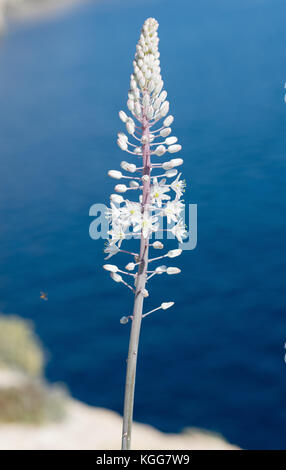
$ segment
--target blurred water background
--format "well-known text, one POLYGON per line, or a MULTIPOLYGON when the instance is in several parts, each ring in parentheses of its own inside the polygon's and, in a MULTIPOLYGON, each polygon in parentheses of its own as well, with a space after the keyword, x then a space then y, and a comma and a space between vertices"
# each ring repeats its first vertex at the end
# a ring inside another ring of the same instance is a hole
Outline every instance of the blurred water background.
POLYGON ((153 16, 159 20, 162 71, 175 119, 173 128, 183 145, 184 175, 188 183, 186 202, 198 203, 198 247, 193 251, 187 251, 178 261, 183 274, 167 279, 161 276, 154 280, 146 308, 156 306, 167 299, 177 301, 173 311, 158 312, 143 323, 136 393, 135 419, 154 425, 164 431, 178 431, 189 425, 216 431, 241 447, 262 449, 285 448, 286 414, 284 403, 286 388, 286 366, 284 362, 284 345, 286 341, 285 244, 285 192, 286 106, 283 101, 285 74, 285 22, 286 6, 284 0, 179 0, 115 1, 88 3, 54 19, 31 24, 11 24, 0 46, 0 157, 1 171, 0 194, 0 310, 33 319, 36 329, 49 353, 47 375, 50 380, 66 382, 75 397, 88 403, 122 412, 122 406, 129 328, 119 324, 120 316, 131 313, 130 295, 124 288, 112 282, 101 267, 103 263, 103 242, 89 239, 89 207, 96 202, 107 203, 114 184, 106 176, 107 169, 116 168, 125 156, 116 146, 116 132, 123 129, 116 113, 125 106, 133 55, 141 26, 146 17, 153 16), (40 290, 48 293, 48 302, 39 300, 40 290))

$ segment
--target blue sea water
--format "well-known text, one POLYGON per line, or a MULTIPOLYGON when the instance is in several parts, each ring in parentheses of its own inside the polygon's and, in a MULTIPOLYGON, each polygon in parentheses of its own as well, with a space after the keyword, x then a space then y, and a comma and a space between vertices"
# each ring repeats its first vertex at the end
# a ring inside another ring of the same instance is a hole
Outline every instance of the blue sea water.
POLYGON ((6 314, 15 313, 32 320, 47 350, 47 378, 65 382, 75 397, 89 403, 122 412, 122 407, 129 328, 119 324, 120 316, 130 313, 130 295, 123 287, 111 282, 108 275, 101 270, 103 242, 89 239, 89 207, 96 202, 106 203, 113 186, 106 176, 107 169, 116 168, 124 156, 116 146, 115 133, 123 128, 116 113, 125 105, 132 60, 140 27, 147 16, 155 16, 160 24, 160 44, 162 69, 175 120, 173 128, 183 145, 184 175, 188 183, 186 202, 198 203, 198 245, 194 251, 187 251, 178 261, 183 274, 166 279, 162 275, 152 283, 146 308, 158 306, 164 300, 175 300, 174 310, 159 312, 144 321, 141 339, 136 392, 135 419, 172 433, 193 426, 220 432, 231 442, 249 449, 285 449, 286 413, 285 405, 286 367, 284 360, 286 338, 285 239, 285 187, 286 107, 284 102, 285 62, 285 23, 286 5, 284 0, 178 0, 114 1, 87 4, 54 19, 31 24, 11 25, 0 47, 0 310, 6 314), (39 299, 40 290, 48 293, 48 303, 39 299))

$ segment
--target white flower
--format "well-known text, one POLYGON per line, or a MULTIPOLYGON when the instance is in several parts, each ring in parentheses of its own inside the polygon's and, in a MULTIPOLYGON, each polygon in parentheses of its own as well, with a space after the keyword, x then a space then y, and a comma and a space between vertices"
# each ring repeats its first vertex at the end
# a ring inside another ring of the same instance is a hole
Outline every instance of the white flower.
POLYGON ((126 200, 125 205, 122 209, 122 220, 125 222, 123 223, 128 222, 128 225, 132 224, 133 225, 137 224, 141 219, 141 205, 138 203, 132 201, 126 200))
POLYGON ((108 254, 109 255, 104 258, 106 260, 117 254, 120 250, 117 246, 118 245, 110 245, 108 243, 104 249, 104 252, 108 254))
POLYGON ((167 201, 167 202, 162 211, 161 214, 162 215, 167 217, 167 222, 169 225, 172 221, 177 222, 178 218, 184 207, 184 204, 177 200, 172 200, 174 201, 167 201))
POLYGON ((137 232, 141 230, 144 238, 146 238, 151 234, 149 233, 156 232, 158 229, 158 224, 155 223, 158 221, 158 218, 154 216, 150 216, 148 213, 144 213, 140 220, 139 222, 138 220, 138 225, 134 227, 134 232, 137 232))
POLYGON ((121 209, 115 206, 116 205, 112 202, 110 203, 111 207, 107 209, 105 213, 106 219, 112 222, 114 222, 118 221, 119 218, 120 220, 121 213, 121 209))
POLYGON ((170 229, 173 234, 179 241, 180 243, 184 242, 181 240, 187 236, 187 232, 185 228, 185 223, 184 225, 183 219, 180 219, 176 225, 171 229, 170 229))
POLYGON ((175 180, 171 183, 170 187, 176 192, 176 198, 180 198, 182 195, 184 191, 184 189, 186 185, 184 180, 180 180, 181 173, 180 173, 175 180))
POLYGON ((110 245, 114 245, 115 243, 119 242, 118 246, 120 247, 122 242, 126 237, 126 235, 122 226, 118 223, 113 223, 110 231, 108 231, 108 234, 111 235, 110 245))
POLYGON ((164 194, 170 190, 170 188, 169 187, 165 185, 165 179, 161 180, 158 184, 157 178, 154 178, 154 183, 151 188, 151 196, 152 202, 157 203, 158 207, 162 207, 162 201, 165 200, 169 200, 171 196, 164 194))

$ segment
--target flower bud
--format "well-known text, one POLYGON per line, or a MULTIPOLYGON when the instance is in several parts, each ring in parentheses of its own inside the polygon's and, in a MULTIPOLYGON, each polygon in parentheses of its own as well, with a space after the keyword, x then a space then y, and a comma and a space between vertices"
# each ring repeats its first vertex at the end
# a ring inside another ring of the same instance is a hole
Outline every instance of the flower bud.
POLYGON ((168 128, 165 128, 160 131, 160 135, 163 137, 168 137, 166 136, 170 135, 171 131, 172 131, 170 127, 166 127, 168 128))
POLYGON ((181 151, 182 147, 181 145, 177 144, 176 145, 172 145, 168 147, 168 152, 171 153, 175 153, 181 151))
POLYGON ((170 250, 167 254, 166 256, 170 258, 173 258, 181 255, 182 251, 181 249, 173 249, 175 250, 170 250))
POLYGON ((121 179, 123 175, 122 174, 120 171, 114 170, 110 170, 109 169, 108 174, 111 178, 117 179, 121 179))
POLYGON ((117 184, 119 185, 116 185, 114 189, 115 189, 116 192, 123 193, 127 191, 127 189, 126 185, 122 184, 117 184))
POLYGON ((143 182, 148 182, 150 179, 149 175, 143 175, 141 179, 142 179, 143 182))
POLYGON ((183 164, 183 159, 179 158, 175 159, 172 159, 171 161, 173 165, 173 167, 175 167, 179 166, 183 164))
POLYGON ((171 275, 180 273, 182 271, 179 268, 175 267, 168 267, 166 271, 167 273, 167 274, 171 275))
POLYGON ((146 114, 148 119, 150 120, 152 119, 154 114, 154 110, 152 106, 150 104, 147 108, 147 112, 146 114))
POLYGON ((117 194, 111 194, 110 196, 110 200, 115 203, 119 204, 123 202, 124 200, 125 199, 121 196, 117 194))
POLYGON ((174 302, 165 302, 161 304, 161 307, 164 311, 165 310, 173 306, 174 304, 174 302))
POLYGON ((160 266, 155 269, 155 271, 157 274, 161 274, 167 271, 167 267, 163 265, 164 266, 160 266))
POLYGON ((128 99, 127 104, 128 109, 132 112, 134 111, 134 100, 128 99))
POLYGON ((135 106, 135 112, 138 117, 141 117, 141 104, 140 106, 139 102, 136 101, 135 106))
POLYGON ((134 135, 135 129, 135 124, 133 120, 129 119, 126 123, 126 128, 128 133, 132 135, 133 133, 134 135))
POLYGON ((159 145, 156 149, 154 153, 158 156, 160 156, 164 155, 166 151, 166 147, 162 146, 164 145, 159 145))
POLYGON ((154 94, 157 95, 160 93, 163 87, 164 83, 161 79, 158 84, 156 86, 154 90, 154 94))
POLYGON ((163 117, 167 115, 169 111, 169 102, 167 101, 165 101, 162 105, 160 109, 160 117, 163 117))
POLYGON ((166 138, 165 142, 167 146, 168 145, 169 146, 176 143, 178 140, 178 138, 174 136, 172 137, 171 137, 166 138))
POLYGON ((129 163, 125 161, 122 161, 120 165, 123 170, 133 173, 136 171, 136 165, 134 164, 129 163))
POLYGON ((123 277, 118 274, 113 272, 112 271, 110 275, 111 277, 114 281, 120 283, 118 282, 122 282, 123 279, 121 278, 123 277))
POLYGON ((130 188, 138 188, 140 186, 138 182, 134 180, 131 180, 129 184, 130 188))
POLYGON ((165 174, 165 176, 169 178, 172 177, 176 176, 178 172, 178 170, 174 169, 169 169, 171 170, 167 170, 165 174))
POLYGON ((157 98, 154 103, 153 108, 154 106, 154 110, 160 109, 158 108, 161 106, 161 102, 160 98, 157 98))
POLYGON ((150 93, 154 90, 155 86, 155 84, 153 80, 151 80, 148 85, 148 90, 150 93))
POLYGON ((178 159, 173 159, 169 161, 165 162, 162 164, 162 168, 165 170, 169 170, 175 168, 173 167, 179 166, 183 164, 183 159, 177 158, 178 159))
POLYGON ((129 318, 125 316, 123 316, 122 318, 121 316, 120 323, 123 324, 127 324, 129 320, 129 318))
POLYGON ((116 273, 118 271, 118 267, 115 265, 105 264, 107 265, 103 265, 103 268, 107 271, 114 273, 116 273))
POLYGON ((168 127, 173 123, 174 119, 175 118, 171 115, 169 115, 163 122, 164 127, 168 127))
POLYGON ((117 134, 119 140, 124 141, 122 142, 127 142, 128 140, 128 138, 124 133, 120 132, 117 134))
POLYGON ((131 263, 129 263, 125 266, 125 270, 126 269, 129 271, 133 271, 135 267, 135 263, 129 262, 131 263))
POLYGON ((143 106, 145 107, 149 106, 150 102, 150 98, 149 94, 145 94, 143 97, 142 102, 143 106))
POLYGON ((172 162, 172 160, 170 161, 165 162, 162 164, 162 168, 165 170, 168 170, 174 168, 174 166, 172 162))
POLYGON ((162 243, 159 241, 154 241, 152 245, 154 249, 163 249, 164 247, 163 243, 162 243))
POLYGON ((118 146, 122 149, 120 150, 126 151, 128 148, 128 146, 126 142, 121 139, 118 139, 117 142, 118 146))
POLYGON ((166 91, 162 91, 159 97, 159 98, 162 103, 166 100, 167 96, 167 92, 166 91))
POLYGON ((119 110, 119 117, 123 123, 126 123, 128 119, 128 117, 125 112, 121 110, 120 112, 119 110))
POLYGON ((143 289, 142 292, 143 297, 145 298, 149 296, 149 293, 147 289, 143 289))

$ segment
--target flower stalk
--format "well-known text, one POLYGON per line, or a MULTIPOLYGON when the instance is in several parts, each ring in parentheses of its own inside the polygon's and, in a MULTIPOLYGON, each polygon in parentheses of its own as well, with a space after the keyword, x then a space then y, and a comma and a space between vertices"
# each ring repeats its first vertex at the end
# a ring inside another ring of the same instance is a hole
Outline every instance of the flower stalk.
MULTIPOLYGON (((132 323, 130 337, 127 366, 124 404, 122 438, 122 450, 129 450, 131 445, 131 434, 133 415, 135 384, 138 348, 142 317, 143 305, 144 297, 143 293, 146 284, 148 263, 149 245, 149 238, 145 238, 142 231, 140 245, 140 255, 135 294, 132 323)), ((150 178, 143 179, 142 204, 142 214, 149 217, 150 207, 150 194, 151 190, 150 177, 151 167, 150 156, 149 127, 149 121, 147 117, 146 107, 142 106, 142 141, 146 143, 142 143, 143 165, 143 176, 146 175, 150 178)))
POLYGON ((131 319, 131 326, 127 365, 124 404, 122 438, 122 450, 129 450, 131 446, 131 434, 133 415, 136 370, 140 332, 142 319, 160 309, 165 310, 173 306, 174 302, 166 302, 146 313, 143 313, 144 298, 149 295, 145 284, 156 274, 166 274, 171 275, 180 273, 180 269, 176 267, 159 266, 148 272, 148 263, 164 258, 175 258, 183 252, 179 249, 171 250, 159 257, 153 256, 149 259, 149 249, 160 250, 164 248, 163 243, 156 241, 150 244, 150 238, 159 230, 158 217, 166 217, 168 223, 175 223, 174 227, 162 230, 172 233, 180 242, 187 235, 181 214, 185 206, 180 199, 186 185, 181 179, 176 168, 184 163, 180 157, 163 162, 156 162, 157 158, 161 159, 167 153, 173 154, 181 151, 181 145, 177 144, 178 138, 170 135, 172 131, 170 127, 174 119, 171 115, 167 116, 169 111, 169 103, 166 99, 168 94, 163 88, 158 48, 159 39, 157 34, 158 24, 155 19, 149 18, 144 23, 136 50, 135 58, 133 62, 134 72, 131 77, 127 106, 137 123, 123 111, 118 112, 120 119, 126 126, 127 133, 134 139, 135 143, 131 142, 129 137, 120 131, 117 142, 120 149, 140 160, 139 166, 135 163, 121 162, 121 169, 136 176, 124 175, 122 171, 112 170, 108 171, 109 176, 117 180, 124 178, 130 185, 118 184, 114 187, 116 194, 111 195, 111 206, 105 214, 111 225, 109 242, 104 251, 107 255, 106 260, 121 252, 130 254, 134 260, 126 265, 124 272, 115 265, 105 264, 104 268, 115 282, 123 284, 134 293, 134 302, 132 315, 123 316, 119 322, 126 325, 131 319), (132 228, 132 234, 140 237, 140 255, 121 249, 121 244, 130 234, 132 228), (132 195, 139 191, 139 201, 135 202, 125 198, 121 195, 131 190, 132 195), (135 289, 122 279, 124 275, 133 276, 135 283, 135 289), (166 181, 173 177, 177 178, 167 185, 166 181), (151 176, 151 172, 159 170, 159 174, 151 176), (163 118, 163 125, 156 124, 163 118), (176 196, 171 200, 170 192, 176 196), (138 272, 129 273, 136 268, 138 272), (151 157, 156 160, 151 163, 151 157))

